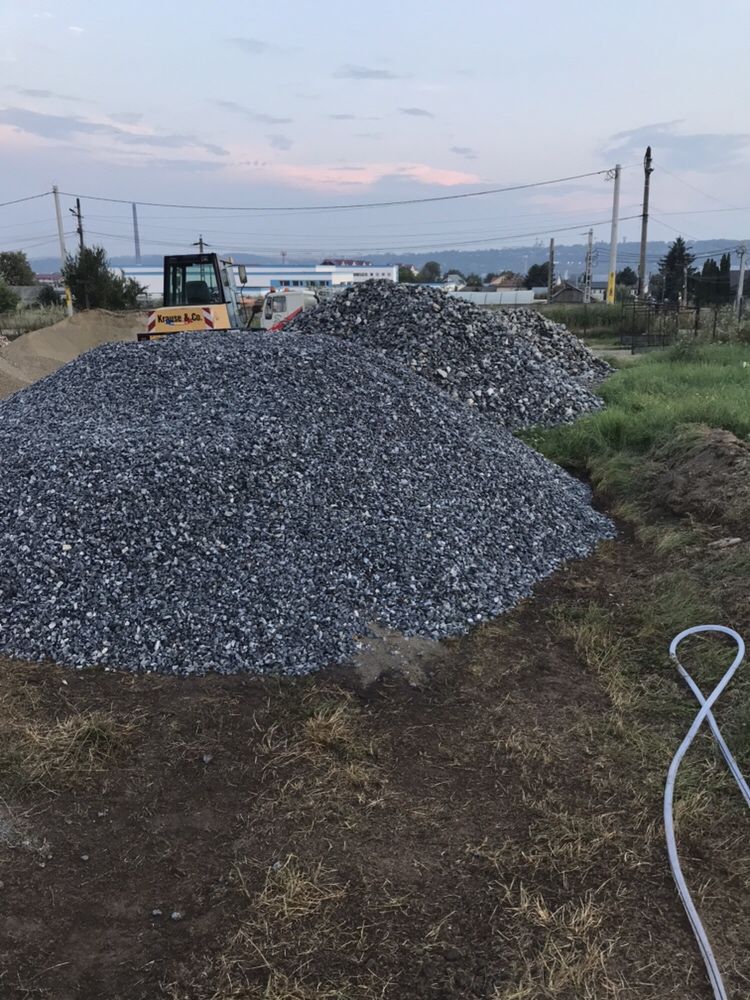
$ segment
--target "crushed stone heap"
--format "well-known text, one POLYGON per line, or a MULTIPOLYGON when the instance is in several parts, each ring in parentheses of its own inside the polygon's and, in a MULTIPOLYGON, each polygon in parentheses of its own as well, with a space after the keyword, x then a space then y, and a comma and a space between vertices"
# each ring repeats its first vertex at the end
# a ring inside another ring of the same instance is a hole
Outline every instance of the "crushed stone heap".
POLYGON ((603 406, 591 387, 610 372, 609 366, 594 356, 580 339, 532 309, 487 310, 428 286, 378 280, 355 285, 297 316, 287 328, 298 333, 334 336, 355 341, 405 365, 436 384, 453 396, 488 413, 510 429, 566 423, 603 406))
POLYGON ((586 487, 516 439, 510 433, 403 368, 341 339, 316 336, 218 333, 175 336, 156 343, 104 345, 0 404, 0 654, 28 659, 178 673, 266 671, 300 673, 348 658, 369 622, 436 638, 455 634, 512 606, 563 561, 584 556, 613 529, 609 521, 591 508, 586 487))

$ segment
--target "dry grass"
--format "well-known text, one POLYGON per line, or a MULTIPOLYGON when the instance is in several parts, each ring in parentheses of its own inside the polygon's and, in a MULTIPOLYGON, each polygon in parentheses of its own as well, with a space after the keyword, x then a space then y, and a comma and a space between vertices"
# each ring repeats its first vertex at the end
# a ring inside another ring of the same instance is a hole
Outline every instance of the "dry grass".
POLYGON ((529 891, 522 883, 505 885, 505 902, 512 919, 511 930, 504 935, 517 948, 517 960, 511 982, 496 988, 491 1000, 601 1000, 626 996, 624 983, 614 978, 609 968, 615 943, 602 932, 603 915, 591 892, 556 907, 550 904, 541 892, 529 891))
POLYGON ((346 812, 349 806, 372 808, 382 804, 384 780, 375 743, 367 732, 366 719, 358 702, 350 692, 334 688, 313 695, 303 700, 301 717, 293 725, 282 728, 277 723, 267 729, 261 746, 268 759, 267 767, 283 775, 292 773, 292 777, 283 784, 285 794, 278 797, 277 805, 292 811, 338 808, 346 812))
POLYGON ((202 976, 188 985, 173 983, 165 986, 165 993, 173 1000, 377 1000, 385 995, 383 981, 371 973, 340 982, 320 980, 308 969, 312 960, 345 944, 356 946, 335 921, 336 908, 346 900, 348 887, 338 881, 336 872, 320 863, 305 863, 291 854, 286 859, 270 866, 257 889, 253 889, 251 883, 261 871, 257 864, 245 861, 235 865, 231 882, 245 901, 244 916, 219 956, 209 961, 202 976))
POLYGON ((121 716, 109 711, 98 710, 75 713, 50 723, 12 719, 2 734, 5 778, 12 784, 24 786, 75 785, 85 783, 101 772, 127 750, 141 724, 136 716, 121 716))
POLYGON ((347 889, 335 882, 334 872, 320 864, 305 868, 294 855, 289 855, 284 862, 277 862, 267 874, 263 890, 255 901, 256 908, 270 920, 280 924, 317 914, 326 904, 343 899, 347 889))

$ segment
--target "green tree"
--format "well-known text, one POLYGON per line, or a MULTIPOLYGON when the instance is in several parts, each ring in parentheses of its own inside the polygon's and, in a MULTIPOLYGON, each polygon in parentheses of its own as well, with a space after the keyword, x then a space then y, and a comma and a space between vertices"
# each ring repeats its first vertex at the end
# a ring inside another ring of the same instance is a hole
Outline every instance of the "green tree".
POLYGON ((419 272, 416 280, 419 282, 427 282, 427 283, 439 281, 441 276, 441 265, 435 261, 427 261, 423 266, 419 272))
POLYGON ((681 299, 686 274, 687 275, 689 291, 692 284, 691 279, 696 272, 692 265, 695 258, 683 238, 678 236, 670 246, 667 253, 659 263, 659 272, 663 278, 664 301, 677 302, 681 299))
POLYGON ((719 264, 712 258, 708 258, 704 263, 702 269, 700 278, 696 278, 696 293, 701 303, 709 304, 719 302, 721 297, 720 282, 721 278, 719 264))
POLYGON ((527 273, 525 281, 526 288, 529 289, 536 287, 548 287, 549 262, 545 261, 543 264, 532 264, 527 273))
POLYGON ((76 256, 68 255, 65 265, 62 270, 63 279, 71 291, 74 305, 79 309, 101 308, 115 310, 131 309, 138 307, 138 297, 145 289, 137 283, 134 279, 115 274, 110 268, 104 248, 95 246, 82 248, 76 256))
POLYGON ((616 274, 616 285, 622 285, 628 287, 632 287, 638 285, 638 277, 631 267, 627 266, 616 274))
POLYGON ((649 295, 653 301, 658 302, 663 301, 664 283, 664 278, 662 274, 658 272, 651 274, 649 280, 649 295))
POLYGON ((6 251, 0 253, 0 278, 5 281, 8 285, 23 286, 35 285, 37 281, 36 275, 31 267, 26 254, 22 251, 6 251))
POLYGON ((21 299, 12 290, 6 282, 0 279, 0 312, 5 312, 15 309, 21 299))
POLYGON ((411 268, 406 266, 399 266, 398 271, 398 281, 402 283, 412 283, 417 280, 415 275, 411 268))
POLYGON ((724 253, 721 258, 719 265, 719 274, 718 289, 719 301, 726 302, 731 299, 730 272, 731 268, 731 257, 729 253, 724 253))
POLYGON ((61 298, 58 292, 49 284, 43 284, 40 289, 38 297, 36 301, 38 305, 46 307, 60 304, 61 298))
POLYGON ((466 282, 466 287, 470 290, 482 290, 483 284, 481 276, 475 273, 467 275, 466 282))

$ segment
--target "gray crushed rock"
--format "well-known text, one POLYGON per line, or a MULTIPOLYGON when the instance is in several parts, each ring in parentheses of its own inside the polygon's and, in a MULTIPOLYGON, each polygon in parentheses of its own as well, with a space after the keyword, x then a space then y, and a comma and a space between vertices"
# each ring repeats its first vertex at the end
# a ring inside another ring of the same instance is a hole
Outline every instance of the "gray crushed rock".
POLYGON ((582 341, 560 324, 553 323, 533 309, 486 310, 427 285, 403 284, 374 280, 353 286, 299 315, 287 328, 296 333, 334 336, 354 341, 402 364, 441 387, 452 396, 474 406, 513 430, 534 425, 550 426, 569 422, 604 405, 591 388, 611 371, 608 365, 595 357, 582 341))
POLYGON ((151 344, 113 344, 97 348, 0 405, 0 653, 27 659, 183 674, 244 671, 297 674, 350 658, 369 623, 438 640, 511 607, 562 562, 587 555, 600 539, 613 535, 612 523, 592 508, 586 487, 513 437, 509 432, 400 367, 354 344, 328 337, 245 333, 179 335, 151 344))

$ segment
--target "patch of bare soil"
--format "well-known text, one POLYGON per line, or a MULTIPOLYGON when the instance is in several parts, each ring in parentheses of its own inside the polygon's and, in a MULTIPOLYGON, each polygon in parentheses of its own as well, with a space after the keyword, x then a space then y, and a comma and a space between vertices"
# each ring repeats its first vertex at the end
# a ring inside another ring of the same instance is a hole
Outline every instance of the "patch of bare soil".
POLYGON ((693 427, 655 457, 652 475, 656 496, 661 505, 678 516, 689 516, 703 523, 721 526, 745 538, 750 520, 750 445, 729 431, 711 427, 693 427))
MULTIPOLYGON (((295 680, 247 678, 170 679, 5 662, 0 665, 0 900, 0 995, 19 1000, 397 1000, 403 998, 501 1000, 685 1000, 710 998, 698 954, 668 874, 660 826, 661 780, 666 764, 663 718, 627 715, 616 669, 633 629, 631 594, 642 598, 657 567, 657 556, 633 542, 603 544, 597 555, 556 575, 517 611, 436 649, 383 635, 361 659, 368 680, 345 668, 295 680), (594 629, 594 608, 607 608, 609 632, 594 629)), ((750 861, 730 854, 732 823, 724 817, 720 831, 687 829, 687 869, 732 986, 744 996, 750 975, 750 916, 746 906, 750 861)), ((645 670, 647 685, 673 684, 667 657, 645 670)), ((675 686, 675 705, 690 702, 675 686)))

